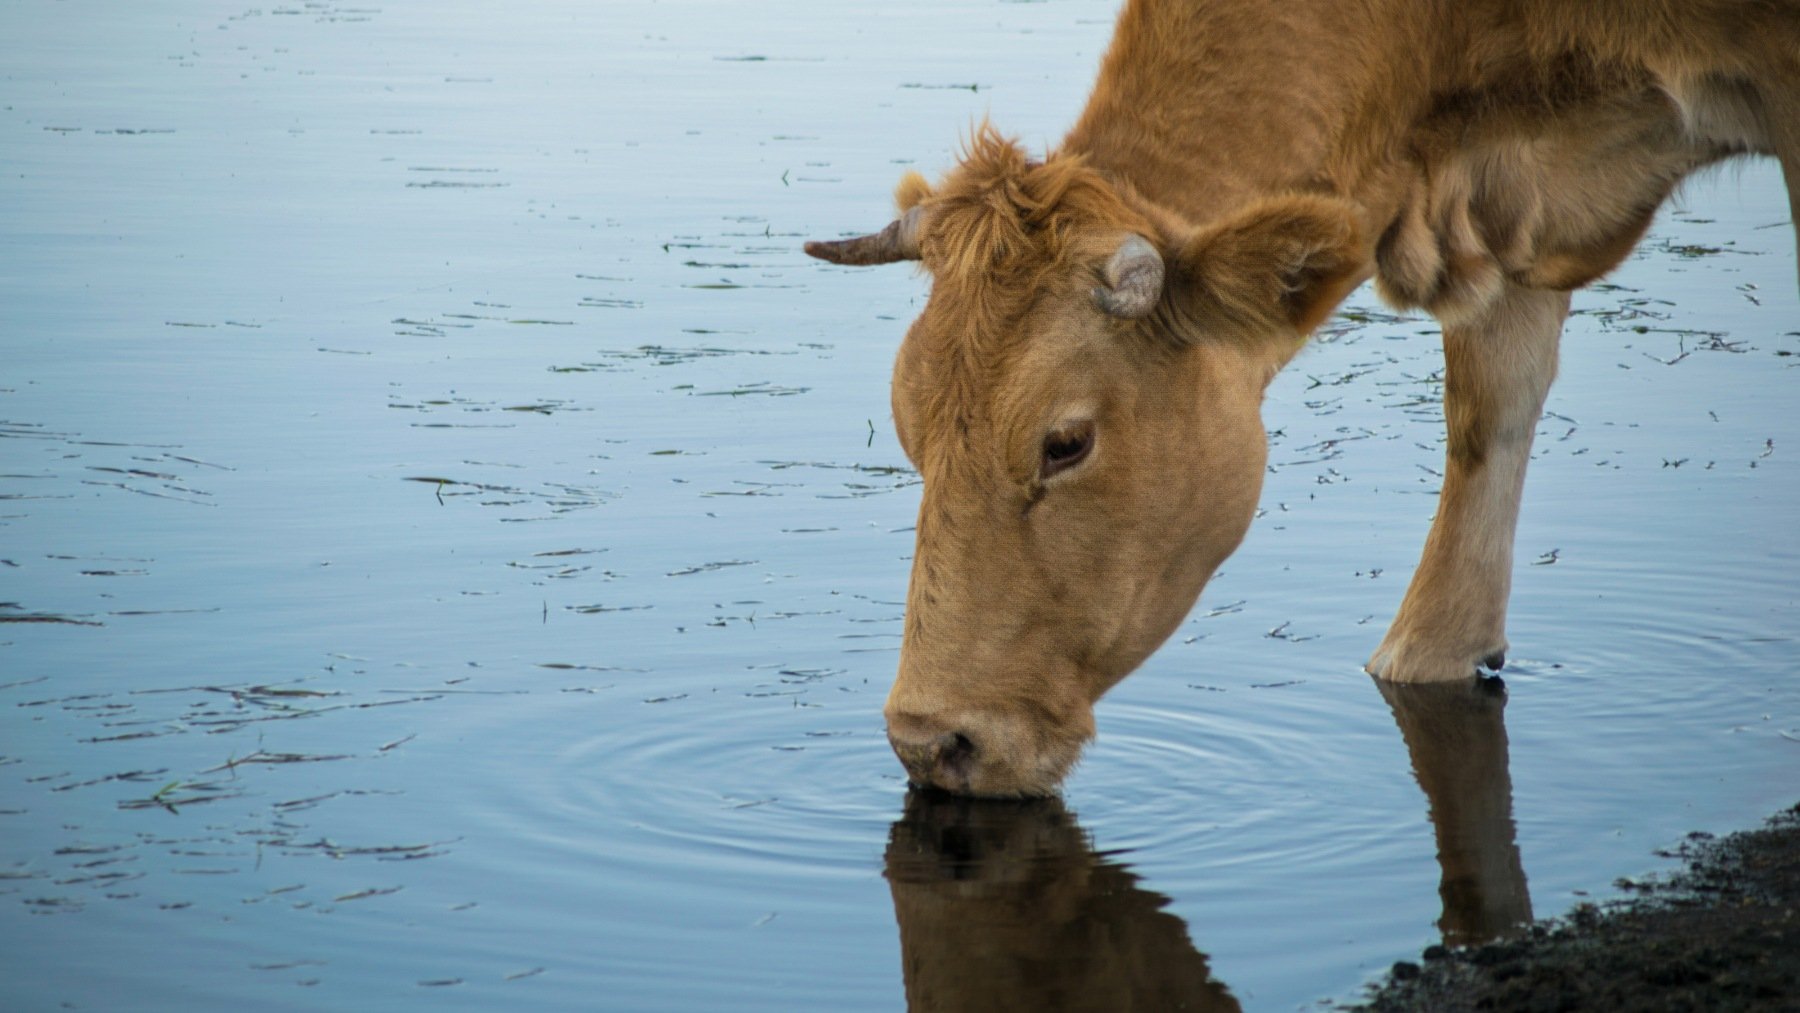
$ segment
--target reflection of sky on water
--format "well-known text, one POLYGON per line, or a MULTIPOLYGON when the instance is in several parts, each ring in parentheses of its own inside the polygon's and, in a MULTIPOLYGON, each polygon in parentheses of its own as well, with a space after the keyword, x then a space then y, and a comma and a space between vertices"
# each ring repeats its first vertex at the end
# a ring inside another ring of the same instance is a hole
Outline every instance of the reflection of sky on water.
MULTIPOLYGON (((798 240, 880 226, 899 171, 941 169, 965 124, 985 113, 1037 144, 1072 122, 1111 20, 1111 3, 747 6, 724 3, 336 6, 6 4, 0 17, 0 505, 0 968, 26 1005, 197 1000, 281 1005, 581 1003, 603 994, 630 1008, 894 1008, 904 993, 899 934, 882 859, 903 793, 877 717, 894 658, 915 494, 886 417, 886 368, 923 288, 906 270, 845 272, 805 261, 798 240)), ((1697 184, 1607 288, 1580 295, 1536 455, 1519 541, 1506 717, 1518 851, 1538 914, 1646 868, 1685 831, 1739 827, 1790 801, 1800 713, 1790 662, 1796 630, 1794 253, 1776 171, 1764 164, 1697 184)), ((1100 708, 1101 737, 1068 789, 1092 845, 1168 905, 1216 978, 1253 1009, 1332 996, 1437 936, 1440 849, 1394 713, 1357 669, 1398 598, 1432 510, 1441 439, 1431 321, 1389 317, 1365 294, 1271 391, 1272 471, 1252 537, 1167 648, 1100 708)))

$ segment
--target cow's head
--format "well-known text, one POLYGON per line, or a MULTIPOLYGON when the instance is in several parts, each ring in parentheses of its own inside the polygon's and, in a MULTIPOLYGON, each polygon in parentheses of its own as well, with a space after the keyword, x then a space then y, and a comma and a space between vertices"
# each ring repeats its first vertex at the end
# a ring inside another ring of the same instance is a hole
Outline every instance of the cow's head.
POLYGON ((1171 635, 1217 567, 1241 541, 1256 508, 1267 453, 1259 406, 1269 379, 1366 272, 1367 255, 1349 206, 1327 198, 1295 195, 1260 201, 1218 222, 1196 228, 1148 205, 1074 155, 1030 162, 1020 148, 983 129, 955 169, 935 188, 912 174, 899 187, 900 218, 876 235, 806 246, 818 258, 855 265, 919 259, 934 279, 928 303, 901 346, 891 387, 896 433, 924 482, 898 675, 885 708, 889 737, 914 783, 988 797, 1053 793, 1094 731, 1093 703, 1171 635))

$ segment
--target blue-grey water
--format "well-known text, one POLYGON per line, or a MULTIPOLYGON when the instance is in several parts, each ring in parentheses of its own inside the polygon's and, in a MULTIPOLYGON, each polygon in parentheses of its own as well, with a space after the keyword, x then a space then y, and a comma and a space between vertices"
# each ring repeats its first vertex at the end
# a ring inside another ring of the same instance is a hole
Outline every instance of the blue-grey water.
MULTIPOLYGON (((882 226, 901 171, 939 172, 980 116, 1042 147, 1074 120, 1111 28, 1113 1, 734 4, 728 0, 233 4, 13 0, 0 6, 0 1003, 11 1009, 308 1008, 899 1009, 938 972, 903 963, 902 942, 946 937, 971 954, 1005 935, 954 936, 1013 910, 1019 932, 1073 911, 1023 877, 989 905, 974 887, 1006 873, 960 852, 910 865, 915 837, 878 712, 895 664, 917 492, 887 417, 887 366, 926 283, 905 269, 847 271, 807 260, 800 240, 882 226)), ((1451 761, 1490 803, 1537 915, 1619 895, 1615 879, 1659 870, 1686 833, 1747 827, 1800 794, 1800 319, 1793 234, 1774 165, 1753 163, 1695 182, 1609 282, 1580 295, 1537 448, 1518 541, 1503 746, 1451 761)), ((1136 899, 1136 930, 1183 947, 1246 1009, 1290 1009, 1345 996, 1443 933, 1429 767, 1360 666, 1399 599, 1432 513, 1442 447, 1435 323, 1387 314, 1365 290, 1271 390, 1272 469, 1252 534, 1169 645, 1099 707, 1100 738, 1066 788, 1072 831, 1031 830, 1136 899)), ((1090 936, 1132 938, 1127 928, 1083 906, 1090 936)), ((1061 936, 1019 949, 1080 962, 1061 936)))

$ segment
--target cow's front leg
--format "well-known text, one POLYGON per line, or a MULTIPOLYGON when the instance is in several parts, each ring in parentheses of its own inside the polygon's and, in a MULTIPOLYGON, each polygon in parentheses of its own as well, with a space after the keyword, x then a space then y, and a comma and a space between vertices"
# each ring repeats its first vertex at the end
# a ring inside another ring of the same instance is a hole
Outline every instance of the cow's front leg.
POLYGON ((1373 675, 1400 682, 1439 681, 1471 677, 1479 664, 1498 668, 1507 645, 1504 631, 1511 576, 1513 539, 1532 439, 1556 368, 1558 342, 1569 303, 1568 293, 1508 287, 1504 295, 1479 319, 1445 327, 1445 413, 1448 430, 1447 463, 1437 512, 1416 571, 1394 622, 1365 668, 1373 675))

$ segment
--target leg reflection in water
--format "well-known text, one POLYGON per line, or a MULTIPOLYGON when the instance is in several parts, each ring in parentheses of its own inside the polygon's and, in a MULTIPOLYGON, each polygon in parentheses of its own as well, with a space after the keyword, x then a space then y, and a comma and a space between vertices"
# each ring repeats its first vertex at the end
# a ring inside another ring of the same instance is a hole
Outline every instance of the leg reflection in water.
POLYGON ((1183 1010, 1236 1013, 1241 1007, 1223 984, 1211 979, 1207 956, 1194 948, 1183 920, 1163 910, 1169 898, 1144 889, 1126 866, 1099 856, 1072 814, 1055 798, 1020 801, 980 800, 916 791, 909 794, 902 818, 892 826, 885 861, 900 932, 906 997, 910 1011, 1183 1010))
POLYGON ((1499 678, 1483 678, 1470 682, 1402 684, 1376 679, 1376 684, 1391 707, 1409 753, 1415 776, 1426 796, 1437 842, 1443 915, 1438 923, 1446 945, 1474 945, 1515 934, 1532 920, 1530 900, 1515 835, 1507 738, 1504 723, 1505 687, 1499 678))

